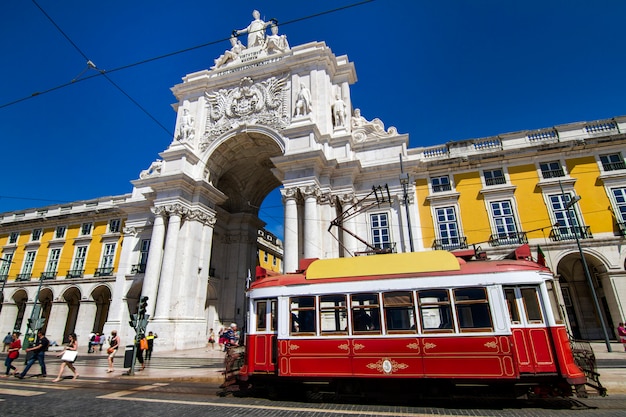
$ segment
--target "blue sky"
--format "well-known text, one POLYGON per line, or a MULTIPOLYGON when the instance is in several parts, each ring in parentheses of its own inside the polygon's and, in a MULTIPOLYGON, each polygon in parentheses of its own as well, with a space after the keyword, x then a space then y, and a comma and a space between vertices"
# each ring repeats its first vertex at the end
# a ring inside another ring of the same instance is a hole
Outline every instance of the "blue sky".
MULTIPOLYGON (((176 102, 170 90, 187 73, 207 69, 228 46, 230 31, 248 26, 253 8, 260 9, 263 19, 277 18, 291 45, 324 40, 336 55, 346 55, 355 63, 358 80, 351 88, 352 102, 369 121, 375 117, 409 135, 411 148, 580 121, 602 119, 626 114, 624 18, 626 2, 619 0, 547 0, 507 1, 485 0, 377 0, 309 19, 297 20, 359 2, 350 0, 221 2, 190 0, 149 0, 92 2, 74 0, 0 1, 0 48, 3 60, 0 81, 0 119, 3 180, 0 187, 0 212, 131 192, 131 183, 171 142, 176 116, 170 104, 176 102), (37 3, 80 50, 122 90, 123 94, 102 75, 71 83, 99 73, 87 69, 86 60, 37 7, 37 3), (21 101, 17 100, 69 83, 65 87, 21 101), (189 50, 161 59, 152 59, 183 50, 189 50)), ((273 232, 281 236, 282 210, 279 199, 269 198, 259 213, 273 232)))

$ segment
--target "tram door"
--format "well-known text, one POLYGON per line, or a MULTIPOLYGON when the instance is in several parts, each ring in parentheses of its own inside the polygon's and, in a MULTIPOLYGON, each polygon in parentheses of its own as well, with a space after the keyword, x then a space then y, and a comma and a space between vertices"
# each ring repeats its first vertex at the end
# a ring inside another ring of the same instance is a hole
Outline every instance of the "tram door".
POLYGON ((275 372, 278 352, 277 339, 277 299, 255 300, 255 313, 256 318, 255 329, 255 334, 253 346, 247 347, 252 350, 254 355, 255 371, 270 372, 275 372))
POLYGON ((551 372, 556 371, 555 357, 553 355, 550 330, 547 326, 544 313, 541 307, 541 298, 538 286, 517 286, 515 287, 504 287, 504 293, 508 308, 514 346, 520 373, 528 373, 551 372))

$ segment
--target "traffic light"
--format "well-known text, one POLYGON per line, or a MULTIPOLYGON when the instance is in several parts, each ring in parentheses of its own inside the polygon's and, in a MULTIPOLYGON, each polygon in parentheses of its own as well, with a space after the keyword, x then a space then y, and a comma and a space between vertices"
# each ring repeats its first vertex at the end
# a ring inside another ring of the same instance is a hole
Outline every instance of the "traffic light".
POLYGON ((140 300, 138 311, 138 316, 141 320, 146 315, 147 309, 148 296, 142 296, 140 300))
POLYGON ((137 314, 132 314, 131 317, 131 321, 130 319, 129 324, 132 328, 136 328, 138 323, 138 319, 137 314))

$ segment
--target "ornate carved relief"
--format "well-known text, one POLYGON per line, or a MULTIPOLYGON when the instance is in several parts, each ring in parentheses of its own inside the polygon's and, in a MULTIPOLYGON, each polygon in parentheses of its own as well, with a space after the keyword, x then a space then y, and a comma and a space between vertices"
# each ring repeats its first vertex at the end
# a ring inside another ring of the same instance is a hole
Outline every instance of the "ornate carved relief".
POLYGON ((190 220, 197 221, 203 224, 203 225, 214 226, 216 222, 216 215, 200 210, 191 210, 188 212, 187 219, 190 220))
POLYGON ((146 170, 141 171, 140 175, 140 179, 143 179, 155 176, 157 176, 161 175, 161 172, 163 161, 158 159, 153 162, 152 163, 148 169, 146 170))
POLYGON ((371 121, 367 121, 362 115, 361 117, 360 109, 355 109, 354 114, 351 119, 352 135, 354 141, 358 143, 373 139, 377 140, 378 139, 397 135, 397 129, 394 127, 390 127, 386 132, 383 123, 380 119, 376 118, 371 121))
POLYGON ((255 83, 250 77, 244 77, 240 82, 239 86, 228 90, 224 89, 214 92, 205 92, 208 107, 206 128, 200 146, 203 151, 209 143, 223 133, 242 124, 261 124, 278 129, 282 129, 289 125, 289 118, 286 112, 286 82, 289 77, 285 76, 281 78, 272 77, 264 81, 255 83))

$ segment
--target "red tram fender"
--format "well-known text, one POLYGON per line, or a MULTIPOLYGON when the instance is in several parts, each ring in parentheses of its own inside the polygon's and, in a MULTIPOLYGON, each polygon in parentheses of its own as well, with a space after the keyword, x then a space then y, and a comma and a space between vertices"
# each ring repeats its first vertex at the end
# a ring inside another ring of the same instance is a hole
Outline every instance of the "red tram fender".
POLYGON ((334 386, 361 381, 362 386, 376 380, 429 381, 427 385, 461 387, 476 385, 491 387, 517 395, 531 392, 571 395, 573 391, 580 393, 586 382, 585 373, 576 365, 563 321, 553 303, 555 283, 549 270, 519 255, 512 259, 471 261, 444 251, 432 251, 421 253, 388 254, 345 259, 307 260, 301 263, 302 270, 292 274, 279 275, 257 267, 257 277, 248 290, 249 310, 246 361, 239 374, 253 385, 257 383, 293 386, 302 383, 326 383, 334 386))

